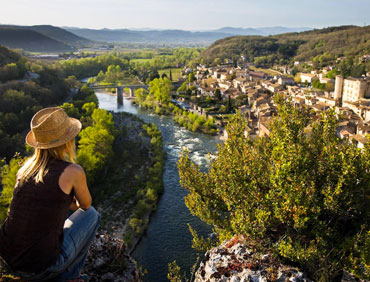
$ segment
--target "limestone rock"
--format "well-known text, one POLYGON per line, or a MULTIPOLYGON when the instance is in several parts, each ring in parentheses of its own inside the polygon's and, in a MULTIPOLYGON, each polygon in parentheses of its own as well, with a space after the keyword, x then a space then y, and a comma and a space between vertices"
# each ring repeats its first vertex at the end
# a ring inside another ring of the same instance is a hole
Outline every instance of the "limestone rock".
POLYGON ((239 237, 234 237, 234 238, 207 252, 196 273, 195 278, 195 282, 213 282, 217 281, 244 282, 258 282, 277 281, 281 282, 285 281, 298 282, 312 282, 303 272, 296 268, 272 262, 271 256, 268 254, 259 254, 255 253, 247 247, 239 237))
POLYGON ((98 281, 133 282, 137 282, 141 281, 141 274, 136 263, 127 253, 126 247, 121 240, 104 233, 105 234, 97 234, 96 239, 90 247, 88 256, 82 272, 83 273, 88 275, 88 281, 93 282, 98 281))
MULTIPOLYGON (((195 282, 266 282, 270 281, 287 282, 312 282, 304 272, 297 268, 282 264, 274 259, 271 254, 257 253, 247 247, 246 240, 242 237, 236 236, 217 247, 212 249, 206 253, 195 275, 195 282)), ((353 275, 343 270, 343 276, 340 282, 369 282, 357 278, 353 275)))

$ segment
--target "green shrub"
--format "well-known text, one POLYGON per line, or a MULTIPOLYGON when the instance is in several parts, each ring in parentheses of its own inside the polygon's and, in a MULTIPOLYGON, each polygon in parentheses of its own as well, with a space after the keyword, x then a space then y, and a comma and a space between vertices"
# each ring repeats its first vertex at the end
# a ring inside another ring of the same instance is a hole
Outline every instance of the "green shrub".
POLYGON ((278 96, 276 100, 279 114, 271 124, 269 138, 259 138, 253 141, 244 136, 246 121, 238 114, 233 117, 227 128, 229 139, 219 149, 219 153, 208 172, 202 172, 198 166, 192 163, 187 153, 183 154, 178 164, 182 186, 190 192, 184 201, 193 215, 197 215, 200 219, 213 226, 221 241, 235 234, 241 234, 258 241, 265 247, 273 248, 282 257, 303 267, 317 281, 332 281, 340 274, 343 267, 353 271, 357 269, 356 274, 364 278, 370 279, 369 265, 370 261, 369 249, 370 213, 370 146, 368 145, 362 150, 351 144, 341 141, 336 135, 338 119, 333 109, 323 113, 318 120, 311 119, 310 114, 305 108, 298 109, 278 96), (309 135, 304 132, 309 123, 312 130, 309 135))
POLYGON ((143 220, 141 219, 135 218, 131 218, 129 222, 129 225, 131 228, 137 235, 141 233, 143 226, 143 220))
POLYGON ((11 200, 16 182, 16 175, 24 160, 24 159, 17 155, 11 159, 9 163, 1 167, 0 175, 1 179, 1 184, 3 188, 0 194, 0 226, 6 218, 8 210, 11 200))

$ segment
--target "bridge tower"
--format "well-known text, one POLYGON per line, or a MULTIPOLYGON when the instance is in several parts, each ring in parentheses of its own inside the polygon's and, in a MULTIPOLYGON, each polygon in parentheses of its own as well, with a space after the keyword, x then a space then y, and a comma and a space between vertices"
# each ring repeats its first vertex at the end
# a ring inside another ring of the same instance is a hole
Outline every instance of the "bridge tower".
POLYGON ((117 104, 119 105, 123 105, 123 87, 117 87, 116 90, 117 100, 117 104))

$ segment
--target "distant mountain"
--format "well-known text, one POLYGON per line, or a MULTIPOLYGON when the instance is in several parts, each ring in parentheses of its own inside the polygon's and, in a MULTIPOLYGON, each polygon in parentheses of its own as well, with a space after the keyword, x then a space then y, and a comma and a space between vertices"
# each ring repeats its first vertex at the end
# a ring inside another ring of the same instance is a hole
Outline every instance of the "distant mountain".
POLYGON ((213 31, 213 32, 220 33, 224 33, 232 35, 263 35, 262 32, 257 29, 253 28, 242 28, 228 27, 224 27, 219 29, 213 31))
POLYGON ((286 33, 298 32, 302 32, 311 30, 314 28, 306 27, 301 27, 293 28, 287 27, 278 26, 274 27, 266 27, 258 28, 258 30, 262 32, 262 34, 267 36, 270 35, 274 35, 286 33))
POLYGON ((208 45, 216 40, 230 36, 230 34, 213 32, 196 32, 181 30, 141 30, 119 29, 103 29, 97 30, 93 29, 71 28, 66 28, 66 30, 79 36, 87 38, 94 41, 107 42, 130 43, 143 43, 166 44, 174 44, 179 45, 183 44, 190 45, 208 45))
POLYGON ((92 29, 77 28, 65 27, 66 30, 77 35, 94 41, 126 43, 144 43, 186 45, 208 45, 217 40, 227 37, 238 35, 269 35, 273 34, 308 30, 311 28, 296 28, 278 27, 256 28, 243 28, 225 27, 217 30, 201 31, 169 30, 155 30, 145 29, 141 30, 137 29, 102 29, 98 30, 92 29))
POLYGON ((93 43, 89 40, 76 35, 61 28, 49 25, 22 26, 8 25, 0 25, 0 28, 9 28, 18 29, 31 30, 39 33, 45 36, 65 44, 68 45, 76 47, 82 47, 90 44, 93 43))
POLYGON ((214 31, 215 32, 222 33, 226 33, 232 35, 260 35, 265 36, 294 32, 299 32, 311 30, 313 28, 305 27, 300 27, 294 28, 277 26, 276 27, 272 27, 250 28, 245 28, 225 27, 221 28, 214 31))
POLYGON ((18 48, 33 52, 57 52, 74 51, 77 49, 74 47, 66 44, 53 39, 42 34, 38 32, 32 30, 10 27, 0 27, 0 44, 5 46, 9 48, 17 49, 18 48))

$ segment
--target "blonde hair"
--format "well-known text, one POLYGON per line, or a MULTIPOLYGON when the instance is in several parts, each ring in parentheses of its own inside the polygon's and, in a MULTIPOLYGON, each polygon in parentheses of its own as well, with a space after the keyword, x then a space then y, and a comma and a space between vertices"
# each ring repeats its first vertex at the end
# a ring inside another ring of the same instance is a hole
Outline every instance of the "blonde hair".
POLYGON ((34 154, 32 155, 18 171, 17 176, 20 186, 25 182, 32 177, 36 183, 43 182, 43 178, 48 172, 47 165, 51 159, 57 159, 74 163, 76 162, 76 158, 75 138, 60 146, 54 148, 44 149, 35 148, 34 154))

